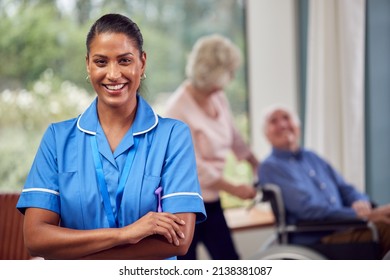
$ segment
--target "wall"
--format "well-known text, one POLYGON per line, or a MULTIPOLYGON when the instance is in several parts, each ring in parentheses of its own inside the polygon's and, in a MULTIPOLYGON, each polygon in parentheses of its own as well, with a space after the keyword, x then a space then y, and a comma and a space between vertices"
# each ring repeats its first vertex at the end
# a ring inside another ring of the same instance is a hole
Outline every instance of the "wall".
POLYGON ((260 126, 262 109, 274 103, 283 103, 298 111, 298 102, 299 82, 297 63, 298 65, 297 28, 296 9, 297 5, 295 0, 286 1, 284 0, 247 0, 247 32, 248 58, 249 90, 250 94, 249 101, 249 106, 251 125, 251 142, 255 152, 260 158, 264 157, 271 149, 263 137, 260 126))

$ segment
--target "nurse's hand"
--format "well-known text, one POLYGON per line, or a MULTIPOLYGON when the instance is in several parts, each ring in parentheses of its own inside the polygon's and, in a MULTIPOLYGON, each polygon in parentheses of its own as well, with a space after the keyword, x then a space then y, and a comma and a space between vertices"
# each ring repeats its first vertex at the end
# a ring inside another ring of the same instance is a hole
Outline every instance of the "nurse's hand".
POLYGON ((159 213, 157 212, 149 212, 134 223, 122 228, 123 237, 131 244, 136 244, 141 240, 148 236, 155 235, 161 235, 165 237, 169 243, 179 246, 180 242, 179 239, 183 239, 185 237, 183 232, 180 226, 185 225, 185 222, 174 214, 163 212, 159 213))

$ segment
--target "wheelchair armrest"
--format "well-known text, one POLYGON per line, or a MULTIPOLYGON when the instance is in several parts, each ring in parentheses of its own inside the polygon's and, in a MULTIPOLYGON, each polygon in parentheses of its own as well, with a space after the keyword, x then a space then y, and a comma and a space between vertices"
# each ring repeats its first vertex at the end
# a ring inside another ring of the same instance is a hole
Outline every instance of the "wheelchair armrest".
POLYGON ((340 226, 351 227, 355 226, 360 227, 360 226, 364 227, 367 225, 367 221, 364 220, 359 218, 350 218, 340 219, 336 218, 337 219, 312 220, 302 220, 297 222, 298 227, 299 226, 319 226, 319 227, 323 226, 327 227, 328 226, 332 226, 336 227, 340 226))
POLYGON ((373 223, 359 218, 347 218, 345 219, 337 219, 315 220, 310 220, 300 221, 296 223, 293 227, 295 229, 289 231, 301 232, 330 231, 344 230, 353 228, 354 229, 365 228, 371 230, 373 237, 374 242, 379 240, 379 239, 376 227, 373 223))
POLYGON ((372 231, 373 241, 379 241, 379 236, 376 227, 374 223, 357 218, 339 219, 315 220, 310 220, 300 221, 296 224, 292 225, 287 224, 283 198, 279 186, 272 184, 266 184, 262 185, 256 182, 254 186, 262 191, 262 201, 270 203, 276 221, 279 238, 282 243, 287 243, 288 237, 288 233, 299 232, 310 232, 333 231, 344 230, 352 228, 366 228, 372 231))

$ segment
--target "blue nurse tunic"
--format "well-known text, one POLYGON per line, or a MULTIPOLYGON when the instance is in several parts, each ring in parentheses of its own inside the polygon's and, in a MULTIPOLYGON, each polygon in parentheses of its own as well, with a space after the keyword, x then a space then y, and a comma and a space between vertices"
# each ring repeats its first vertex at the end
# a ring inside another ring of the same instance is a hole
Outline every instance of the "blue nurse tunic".
POLYGON ((187 125, 179 121, 158 116, 141 96, 137 95, 137 109, 134 123, 114 152, 112 152, 97 117, 97 98, 84 113, 77 118, 49 125, 44 135, 16 207, 23 213, 28 207, 41 208, 56 212, 60 215, 61 226, 74 229, 93 229, 110 227, 108 215, 103 206, 103 197, 100 190, 91 145, 90 137, 96 137, 98 150, 102 166, 112 212, 116 218, 118 227, 131 224, 150 211, 157 211, 159 204, 163 211, 172 213, 191 212, 196 213, 196 221, 200 222, 206 219, 206 215, 199 185, 191 135, 187 125), (134 147, 135 141, 137 144, 133 162, 119 204, 117 200, 118 183, 128 154, 134 147), (161 186, 163 191, 158 195, 154 192, 161 186))

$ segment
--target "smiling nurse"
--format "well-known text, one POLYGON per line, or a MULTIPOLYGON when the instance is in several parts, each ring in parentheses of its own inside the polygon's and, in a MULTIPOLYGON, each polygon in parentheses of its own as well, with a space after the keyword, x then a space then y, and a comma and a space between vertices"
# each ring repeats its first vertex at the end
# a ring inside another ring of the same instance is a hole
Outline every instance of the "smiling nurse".
POLYGON ((192 240, 195 223, 205 220, 206 215, 198 181, 194 154, 190 132, 187 126, 179 121, 158 116, 138 93, 141 81, 145 77, 146 55, 142 48, 143 38, 138 26, 127 17, 117 14, 106 14, 96 21, 88 33, 86 62, 88 75, 97 97, 87 110, 77 118, 50 125, 44 135, 17 205, 18 209, 25 214, 24 223, 25 243, 32 256, 38 256, 48 259, 158 259, 175 258, 186 253, 192 240))

